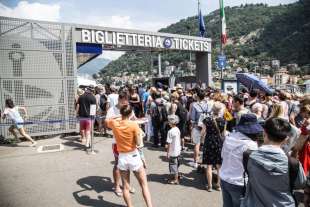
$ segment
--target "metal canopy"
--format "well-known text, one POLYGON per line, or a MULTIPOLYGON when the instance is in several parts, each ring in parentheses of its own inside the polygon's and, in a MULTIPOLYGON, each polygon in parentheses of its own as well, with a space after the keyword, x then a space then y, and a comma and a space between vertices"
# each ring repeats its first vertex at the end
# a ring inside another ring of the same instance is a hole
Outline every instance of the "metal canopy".
MULTIPOLYGON (((77 126, 76 122, 53 123, 48 123, 49 120, 69 120, 75 117, 75 112, 74 103, 77 85, 77 70, 79 66, 99 55, 99 52, 78 53, 76 43, 101 43, 103 50, 120 51, 188 51, 196 54, 196 79, 200 81, 206 82, 208 86, 211 82, 211 39, 191 36, 164 33, 112 28, 87 25, 53 22, 24 19, 5 17, 0 16, 0 108, 4 108, 3 102, 10 97, 16 105, 27 106, 30 121, 44 121, 45 124, 37 124, 25 125, 27 131, 33 136, 62 133, 77 131, 77 126), (85 41, 87 38, 86 33, 90 33, 89 42, 85 41), (85 31, 83 41, 82 36, 83 30, 85 31)), ((0 128, 0 136, 9 137, 7 126, 0 128)))

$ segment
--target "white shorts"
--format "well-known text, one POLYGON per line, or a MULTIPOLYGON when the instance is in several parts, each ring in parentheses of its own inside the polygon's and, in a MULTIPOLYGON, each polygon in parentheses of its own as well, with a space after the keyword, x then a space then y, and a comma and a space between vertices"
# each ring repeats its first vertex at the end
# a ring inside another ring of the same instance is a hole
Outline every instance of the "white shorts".
POLYGON ((140 155, 138 151, 139 150, 135 150, 135 151, 127 153, 119 153, 118 164, 118 169, 122 171, 138 171, 143 165, 140 155))
POLYGON ((200 144, 201 142, 201 130, 200 130, 195 127, 192 129, 191 135, 193 140, 194 145, 195 144, 200 144))

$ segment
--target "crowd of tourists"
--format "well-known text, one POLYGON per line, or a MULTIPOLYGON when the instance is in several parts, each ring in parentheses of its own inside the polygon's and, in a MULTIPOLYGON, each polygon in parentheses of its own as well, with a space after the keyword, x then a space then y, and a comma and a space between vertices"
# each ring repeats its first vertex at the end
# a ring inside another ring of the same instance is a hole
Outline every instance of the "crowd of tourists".
MULTIPOLYGON (((136 86, 125 86, 118 88, 109 85, 86 89, 84 93, 76 100, 78 117, 83 117, 81 102, 97 103, 97 116, 106 117, 97 119, 98 130, 106 134, 107 128, 112 129, 114 139, 112 148, 115 159, 115 164, 113 171, 115 193, 119 196, 123 195, 127 205, 131 207, 130 193, 134 193, 134 189, 129 184, 129 171, 133 171, 140 183, 147 206, 151 206, 151 197, 148 187, 145 174, 146 163, 142 150, 144 138, 155 148, 165 148, 169 162, 169 170, 172 177, 168 180, 168 184, 180 184, 179 168, 181 152, 192 150, 185 146, 193 146, 192 167, 204 172, 206 177, 206 188, 207 192, 222 191, 223 203, 224 207, 255 206, 296 206, 295 191, 299 190, 304 191, 304 199, 305 205, 309 205, 309 192, 310 146, 309 134, 310 130, 310 96, 299 97, 285 91, 277 91, 273 94, 268 94, 255 89, 249 90, 243 88, 237 95, 232 92, 224 93, 217 89, 196 87, 185 91, 181 84, 171 89, 161 84, 157 87, 148 87, 141 84, 136 86), (146 121, 143 125, 136 123, 142 116, 146 121), (216 170, 216 179, 211 178, 216 170), (121 190, 121 177, 124 182, 121 190)), ((88 145, 89 133, 82 132, 82 141, 88 145)), ((81 121, 81 130, 89 128, 87 124, 81 121)))
MULTIPOLYGON (((123 196, 127 206, 132 206, 130 194, 134 193, 135 189, 130 185, 130 171, 137 178, 141 187, 146 205, 152 207, 151 194, 147 183, 146 172, 147 163, 143 151, 144 141, 151 143, 153 148, 164 148, 169 162, 168 168, 171 176, 167 183, 176 185, 181 184, 179 168, 181 153, 193 151, 191 166, 199 171, 203 171, 207 180, 205 184, 207 192, 222 191, 223 207, 256 206, 296 206, 296 190, 304 192, 304 205, 309 207, 310 190, 309 186, 310 156, 310 96, 300 97, 285 91, 276 91, 271 95, 255 89, 248 90, 244 87, 237 95, 231 91, 224 93, 218 89, 197 87, 186 90, 180 85, 170 89, 162 84, 156 87, 151 87, 140 84, 136 86, 128 86, 118 87, 107 85, 100 85, 93 87, 79 88, 75 102, 76 114, 80 121, 81 142, 88 148, 90 144, 90 134, 91 126, 90 111, 91 105, 96 105, 96 130, 105 134, 112 129, 113 137, 112 151, 115 159, 113 170, 114 189, 116 196, 123 196)), ((17 123, 23 120, 18 112, 18 107, 13 104, 12 100, 6 100, 6 107, 1 117, 12 119, 16 124, 9 129, 16 135, 15 128, 35 146, 35 142, 25 132, 22 125, 17 123)))

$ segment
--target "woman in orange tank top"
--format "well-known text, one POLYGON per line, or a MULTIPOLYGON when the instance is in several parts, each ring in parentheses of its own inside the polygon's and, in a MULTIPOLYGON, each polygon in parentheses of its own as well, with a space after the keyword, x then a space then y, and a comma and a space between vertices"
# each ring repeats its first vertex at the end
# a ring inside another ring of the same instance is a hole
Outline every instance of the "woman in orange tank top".
POLYGON ((120 171, 123 182, 123 196, 126 203, 128 207, 132 206, 131 198, 129 193, 130 187, 129 177, 130 175, 130 171, 133 171, 142 189, 144 199, 147 207, 152 207, 151 196, 148 186, 147 182, 146 173, 139 153, 137 149, 137 145, 140 145, 140 141, 139 136, 140 130, 138 124, 135 122, 128 119, 132 113, 132 109, 129 105, 125 105, 120 108, 121 118, 107 120, 107 126, 112 129, 113 133, 115 136, 117 148, 119 152, 118 167, 120 171))

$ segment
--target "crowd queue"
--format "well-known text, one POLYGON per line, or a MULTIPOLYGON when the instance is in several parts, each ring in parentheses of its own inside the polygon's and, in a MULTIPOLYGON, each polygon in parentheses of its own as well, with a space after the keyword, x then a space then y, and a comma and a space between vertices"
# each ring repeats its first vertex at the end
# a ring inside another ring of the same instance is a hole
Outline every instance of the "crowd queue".
MULTIPOLYGON (((89 148, 91 123, 90 116, 90 105, 97 105, 96 129, 105 134, 109 128, 113 133, 113 139, 112 150, 115 160, 113 171, 114 185, 114 191, 117 196, 123 196, 127 206, 132 206, 130 195, 136 191, 130 184, 130 171, 138 180, 142 190, 145 202, 148 207, 152 206, 151 196, 146 177, 146 169, 147 165, 143 152, 144 140, 151 142, 153 148, 165 148, 169 162, 169 169, 171 176, 167 183, 176 185, 180 183, 180 174, 179 169, 181 152, 193 150, 192 167, 204 172, 206 179, 206 190, 211 193, 213 190, 222 191, 223 207, 254 206, 281 206, 290 207, 297 206, 297 202, 295 195, 296 190, 302 191, 304 195, 304 206, 310 206, 310 182, 309 178, 310 164, 310 96, 300 97, 285 91, 277 91, 273 94, 268 94, 255 89, 249 90, 243 88, 237 95, 232 92, 224 93, 222 91, 210 88, 203 89, 198 87, 185 91, 180 84, 171 89, 162 85, 158 87, 147 87, 140 84, 136 86, 125 86, 118 88, 108 85, 99 85, 95 87, 79 88, 75 102, 77 115, 80 119, 81 142, 89 148), (142 117, 146 120, 143 124, 139 123, 142 117), (216 179, 211 178, 216 170, 216 179), (194 146, 190 150, 187 146, 194 146)), ((8 117, 17 123, 22 119, 18 112, 18 107, 13 104, 12 100, 7 100, 3 118, 8 117)), ((22 125, 16 124, 9 128, 12 132, 16 129, 34 145, 36 144, 25 132, 22 125)))
MULTIPOLYGON (((243 88, 237 95, 232 92, 224 93, 219 90, 208 88, 204 89, 197 87, 185 91, 180 84, 171 89, 160 84, 159 87, 147 87, 140 84, 136 86, 125 86, 118 88, 108 85, 89 88, 76 100, 78 116, 83 117, 83 103, 85 96, 89 102, 97 104, 97 115, 106 117, 97 120, 98 130, 106 133, 107 128, 112 129, 114 139, 112 149, 115 159, 115 165, 113 171, 115 193, 119 196, 123 196, 127 205, 131 207, 130 193, 134 193, 134 189, 129 185, 129 172, 133 171, 140 183, 147 206, 152 206, 150 193, 148 188, 145 171, 146 163, 142 149, 144 139, 152 143, 152 148, 166 148, 170 174, 169 184, 180 184, 179 165, 182 152, 191 150, 185 146, 186 141, 192 144, 193 148, 192 167, 204 172, 207 181, 206 188, 207 192, 222 191, 223 207, 256 206, 296 206, 295 191, 300 190, 304 192, 304 204, 309 207, 309 193, 310 143, 309 135, 310 131, 310 96, 300 97, 285 91, 277 91, 273 94, 268 94, 255 89, 249 90, 243 88), (142 117, 147 120, 143 127, 136 122, 142 117), (212 177, 216 169, 216 180, 212 177), (123 182, 123 191, 121 187, 121 178, 123 182)), ((85 134, 81 131, 82 138, 88 145, 89 133, 85 134)), ((83 130, 84 125, 82 121, 80 130, 83 130)))

